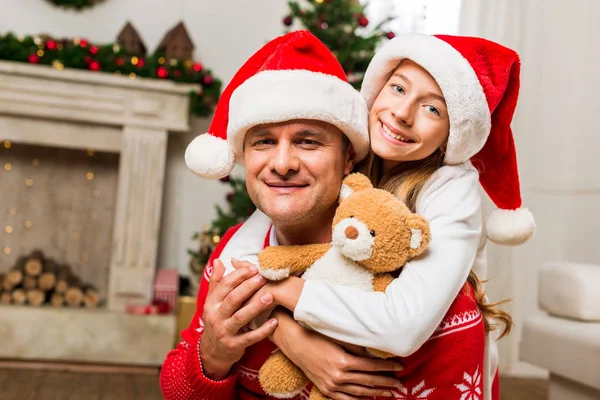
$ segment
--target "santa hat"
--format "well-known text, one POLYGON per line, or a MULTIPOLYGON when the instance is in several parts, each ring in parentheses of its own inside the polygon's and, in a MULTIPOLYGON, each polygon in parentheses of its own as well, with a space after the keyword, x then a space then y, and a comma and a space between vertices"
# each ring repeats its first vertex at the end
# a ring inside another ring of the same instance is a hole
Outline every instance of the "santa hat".
POLYGON ((356 161, 362 160, 369 151, 368 122, 368 111, 364 100, 358 91, 348 83, 345 72, 333 54, 324 44, 308 31, 295 31, 270 41, 247 60, 224 90, 217 105, 208 133, 197 136, 187 147, 185 155, 186 164, 195 174, 210 179, 217 179, 230 174, 236 161, 243 165, 243 143, 246 132, 255 125, 282 122, 298 119, 318 120, 334 125, 347 135, 356 154, 356 161))
POLYGON ((481 38, 438 35, 409 34, 393 38, 377 52, 366 71, 361 91, 370 109, 380 91, 402 59, 408 58, 420 65, 430 73, 438 84, 444 96, 449 114, 450 130, 444 161, 449 166, 470 160, 480 173, 480 183, 498 208, 489 217, 486 225, 488 239, 499 244, 514 245, 523 243, 531 237, 535 230, 535 221, 528 209, 522 208, 518 170, 514 141, 510 125, 516 106, 520 83, 520 61, 517 53, 496 43, 481 38))

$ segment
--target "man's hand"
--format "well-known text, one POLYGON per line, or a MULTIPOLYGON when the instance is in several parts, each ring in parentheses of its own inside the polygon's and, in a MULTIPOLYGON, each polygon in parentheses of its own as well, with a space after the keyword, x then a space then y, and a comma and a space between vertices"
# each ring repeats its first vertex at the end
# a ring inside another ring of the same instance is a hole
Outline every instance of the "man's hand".
POLYGON ((245 304, 247 300, 265 284, 266 280, 258 274, 256 268, 246 267, 237 270, 224 277, 225 268, 220 260, 215 260, 203 314, 204 329, 200 342, 199 352, 204 374, 209 378, 215 380, 222 380, 226 378, 234 364, 240 360, 244 354, 246 348, 270 336, 277 326, 277 320, 271 319, 258 329, 244 333, 240 330, 262 312, 273 304, 273 296, 269 293, 265 293, 259 298, 254 298, 245 304))
POLYGON ((358 356, 348 353, 340 346, 318 333, 306 330, 297 324, 288 313, 278 308, 271 315, 279 320, 279 326, 272 336, 272 340, 292 362, 301 368, 313 384, 317 386, 323 394, 335 400, 355 400, 365 397, 378 396, 391 397, 390 388, 400 388, 400 383, 397 379, 383 374, 403 370, 402 365, 394 361, 376 359, 358 356))

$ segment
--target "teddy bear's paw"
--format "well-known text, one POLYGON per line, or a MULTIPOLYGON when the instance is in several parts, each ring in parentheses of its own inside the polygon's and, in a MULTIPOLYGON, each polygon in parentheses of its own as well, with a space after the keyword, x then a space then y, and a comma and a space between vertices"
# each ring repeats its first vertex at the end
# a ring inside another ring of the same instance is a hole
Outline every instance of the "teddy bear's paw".
POLYGON ((259 379, 262 389, 268 394, 273 397, 283 399, 292 398, 298 395, 305 388, 309 381, 305 374, 294 364, 278 349, 268 358, 259 371, 259 379))
POLYGON ((369 354, 382 359, 386 359, 390 358, 395 357, 395 355, 391 353, 386 352, 371 348, 366 348, 366 350, 369 354))
POLYGON ((309 396, 309 400, 331 400, 330 398, 326 396, 315 386, 313 386, 309 396))
POLYGON ((289 277, 290 273, 289 269, 281 269, 265 268, 261 268, 259 265, 258 270, 258 271, 262 276, 271 281, 277 281, 285 279, 289 277))

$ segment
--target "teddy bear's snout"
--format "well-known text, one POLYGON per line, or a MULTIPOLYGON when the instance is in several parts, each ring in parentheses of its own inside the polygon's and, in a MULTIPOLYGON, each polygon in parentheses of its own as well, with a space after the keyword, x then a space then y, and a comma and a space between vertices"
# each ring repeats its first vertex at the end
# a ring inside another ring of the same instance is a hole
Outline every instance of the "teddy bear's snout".
POLYGON ((359 232, 357 228, 353 226, 347 226, 344 231, 346 238, 353 240, 354 240, 359 237, 359 232))

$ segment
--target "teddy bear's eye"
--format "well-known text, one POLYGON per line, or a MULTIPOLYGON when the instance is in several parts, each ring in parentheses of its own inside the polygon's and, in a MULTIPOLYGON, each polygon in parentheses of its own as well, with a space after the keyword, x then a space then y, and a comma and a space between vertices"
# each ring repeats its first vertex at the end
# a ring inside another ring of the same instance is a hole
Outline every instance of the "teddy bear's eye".
POLYGON ((376 232, 373 230, 371 230, 370 233, 371 236, 374 237, 376 236, 376 232))

